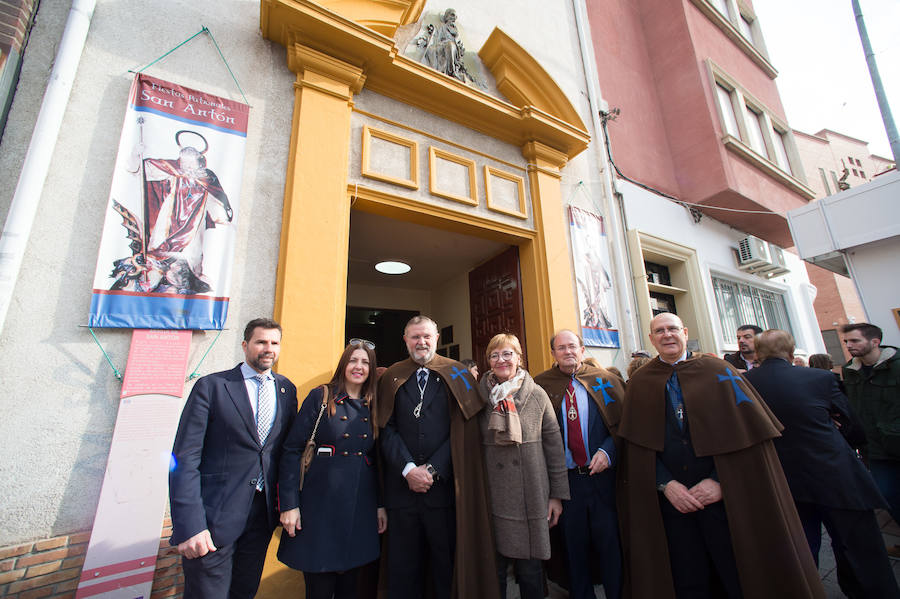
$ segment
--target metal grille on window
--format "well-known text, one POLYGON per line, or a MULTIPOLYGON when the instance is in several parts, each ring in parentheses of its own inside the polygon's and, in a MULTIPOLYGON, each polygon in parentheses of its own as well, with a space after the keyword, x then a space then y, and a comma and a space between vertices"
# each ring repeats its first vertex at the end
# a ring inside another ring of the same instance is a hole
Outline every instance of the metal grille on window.
POLYGON ((769 290, 716 277, 712 278, 719 318, 725 340, 730 340, 737 327, 746 324, 755 324, 765 329, 781 329, 792 333, 785 302, 784 296, 769 290))

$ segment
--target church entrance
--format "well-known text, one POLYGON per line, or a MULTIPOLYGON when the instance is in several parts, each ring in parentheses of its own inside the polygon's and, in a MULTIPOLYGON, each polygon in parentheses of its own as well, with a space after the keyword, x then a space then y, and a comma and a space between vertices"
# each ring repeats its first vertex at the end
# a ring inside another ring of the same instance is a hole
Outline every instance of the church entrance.
POLYGON ((517 323, 516 334, 523 332, 521 286, 518 282, 518 252, 516 247, 503 242, 353 209, 351 216, 349 248, 346 338, 362 337, 375 342, 378 366, 387 366, 408 356, 401 336, 405 323, 416 314, 428 315, 437 322, 440 334, 438 353, 454 359, 474 358, 482 365, 485 344, 484 335, 493 335, 511 322, 517 323), (398 274, 387 274, 377 269, 383 262, 396 262, 408 266, 409 270, 398 274), (499 277, 495 258, 503 255, 502 265, 516 275, 499 277), (484 273, 473 288, 471 275, 480 271, 484 273), (506 312, 519 313, 518 320, 503 317, 506 312))

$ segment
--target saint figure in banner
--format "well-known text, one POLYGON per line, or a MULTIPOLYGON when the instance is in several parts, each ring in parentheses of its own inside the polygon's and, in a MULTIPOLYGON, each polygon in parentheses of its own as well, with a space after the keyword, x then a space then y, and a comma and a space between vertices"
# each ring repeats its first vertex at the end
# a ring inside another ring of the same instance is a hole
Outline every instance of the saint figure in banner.
POLYGON ((208 144, 203 136, 195 131, 181 130, 174 135, 180 151, 177 159, 143 158, 143 146, 138 147, 142 180, 144 226, 127 208, 114 201, 114 209, 123 217, 123 224, 131 241, 132 257, 115 260, 112 276, 116 279, 110 289, 181 294, 203 293, 211 289, 202 272, 203 230, 231 223, 234 212, 215 172, 205 166, 208 144), (202 142, 202 149, 181 143, 185 135, 193 136, 195 144, 202 142))
POLYGON ((599 347, 619 347, 619 337, 610 272, 608 266, 610 262, 607 239, 602 216, 591 213, 569 205, 569 214, 572 249, 582 333, 585 345, 599 347))

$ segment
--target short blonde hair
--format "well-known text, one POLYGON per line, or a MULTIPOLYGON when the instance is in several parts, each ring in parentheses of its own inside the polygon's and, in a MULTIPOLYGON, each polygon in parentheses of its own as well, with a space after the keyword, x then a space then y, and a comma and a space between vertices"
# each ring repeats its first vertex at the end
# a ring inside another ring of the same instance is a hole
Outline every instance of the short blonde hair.
POLYGON ((760 363, 769 358, 780 358, 790 361, 792 360, 795 347, 795 341, 791 334, 786 331, 775 329, 769 329, 757 335, 755 339, 755 346, 757 359, 760 363))
POLYGON ((519 358, 520 367, 521 365, 524 369, 524 359, 521 345, 518 339, 515 335, 507 333, 499 333, 490 340, 485 351, 485 357, 489 364, 490 362, 490 355, 500 347, 509 346, 515 351, 519 358))

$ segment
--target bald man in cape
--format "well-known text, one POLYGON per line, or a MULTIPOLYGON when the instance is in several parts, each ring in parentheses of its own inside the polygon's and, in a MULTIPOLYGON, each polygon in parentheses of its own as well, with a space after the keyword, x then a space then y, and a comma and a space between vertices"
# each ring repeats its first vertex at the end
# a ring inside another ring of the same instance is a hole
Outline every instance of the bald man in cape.
POLYGON ((619 599, 622 591, 622 564, 616 508, 616 468, 619 462, 615 435, 619 423, 625 390, 622 380, 605 369, 585 363, 585 350, 582 338, 571 330, 562 329, 551 338, 551 349, 556 365, 535 377, 534 381, 547 392, 559 422, 564 443, 571 499, 564 501, 560 524, 566 552, 565 566, 568 574, 569 590, 571 599, 595 599, 592 571, 599 574, 607 599, 619 599), (597 559, 592 559, 592 549, 597 559))
POLYGON ((676 315, 664 312, 651 320, 650 339, 660 356, 637 371, 629 381, 619 432, 624 442, 624 467, 620 470, 619 509, 626 568, 626 585, 634 599, 665 599, 678 597, 809 598, 826 597, 772 441, 783 428, 753 388, 727 362, 708 355, 693 356, 687 350, 687 329, 676 315))
POLYGON ((407 598, 418 599, 429 594, 423 586, 427 577, 424 568, 429 565, 435 598, 498 599, 499 595, 479 425, 475 417, 484 407, 471 374, 463 364, 434 354, 438 339, 437 325, 428 317, 416 316, 406 326, 403 337, 411 357, 389 367, 380 378, 376 414, 384 460, 383 473, 386 505, 390 521, 386 554, 387 595, 389 599, 407 598))

